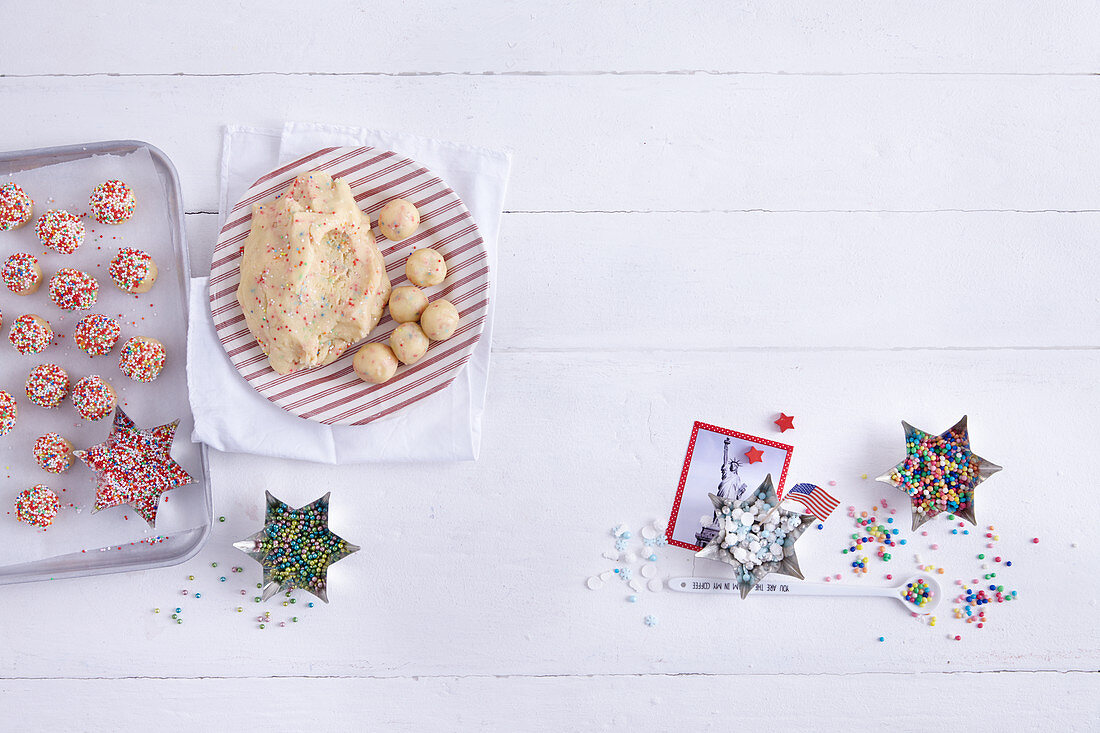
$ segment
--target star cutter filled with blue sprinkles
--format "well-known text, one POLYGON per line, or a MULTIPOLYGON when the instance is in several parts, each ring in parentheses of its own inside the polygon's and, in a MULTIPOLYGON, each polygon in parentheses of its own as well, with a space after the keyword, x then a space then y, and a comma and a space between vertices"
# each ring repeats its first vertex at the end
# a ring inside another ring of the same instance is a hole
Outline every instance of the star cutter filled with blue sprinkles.
POLYGON ((955 425, 939 435, 924 432, 903 421, 902 425, 905 432, 906 458, 876 480, 892 485, 910 496, 912 511, 912 525, 913 531, 937 515, 946 512, 976 524, 974 505, 974 489, 987 478, 1003 468, 973 453, 970 448, 966 416, 964 415, 955 425))
POLYGON ((775 573, 803 579, 793 545, 804 531, 817 521, 814 516, 788 510, 780 504, 770 473, 757 490, 741 501, 709 494, 714 507, 714 517, 720 530, 696 556, 726 562, 734 567, 734 577, 743 599, 767 574, 775 573))
POLYGON ((301 508, 295 510, 266 491, 266 507, 265 526, 259 532, 244 540, 234 543, 236 547, 260 563, 263 569, 262 599, 266 601, 278 592, 299 589, 307 590, 327 603, 327 572, 330 565, 360 549, 330 531, 328 525, 329 493, 301 508))

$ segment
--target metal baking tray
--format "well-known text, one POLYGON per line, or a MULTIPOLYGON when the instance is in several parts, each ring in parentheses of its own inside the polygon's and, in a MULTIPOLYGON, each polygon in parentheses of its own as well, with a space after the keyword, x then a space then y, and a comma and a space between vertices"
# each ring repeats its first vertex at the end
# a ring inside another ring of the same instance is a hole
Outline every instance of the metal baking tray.
MULTIPOLYGON (((148 569, 179 564, 194 556, 205 544, 212 526, 212 505, 207 445, 197 445, 202 472, 193 463, 186 466, 198 485, 188 485, 174 491, 201 491, 201 498, 187 518, 195 523, 192 529, 172 533, 156 543, 112 544, 110 536, 103 536, 102 546, 0 566, 0 585, 148 569)), ((157 196, 139 197, 139 205, 163 204, 168 221, 172 250, 175 256, 174 278, 165 278, 163 270, 157 284, 173 288, 179 301, 185 334, 187 326, 190 263, 184 229, 182 199, 177 171, 169 158, 157 148, 147 143, 134 140, 116 140, 0 153, 0 175, 5 176, 50 165, 103 155, 125 155, 143 149, 149 152, 166 194, 161 202, 157 196)), ((190 439, 183 428, 194 420, 186 420, 176 437, 176 446, 190 439)), ((35 218, 48 207, 35 196, 35 218)), ((190 416, 190 403, 184 399, 186 414, 190 416)), ((177 358, 182 361, 186 357, 181 353, 177 358)), ((33 221, 25 226, 33 227, 33 221)))

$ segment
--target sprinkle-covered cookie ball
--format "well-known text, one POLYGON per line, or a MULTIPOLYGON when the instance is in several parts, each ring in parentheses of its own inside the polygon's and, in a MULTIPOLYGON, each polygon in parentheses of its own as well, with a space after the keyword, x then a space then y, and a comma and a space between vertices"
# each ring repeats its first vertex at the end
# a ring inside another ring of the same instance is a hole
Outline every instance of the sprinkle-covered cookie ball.
POLYGON ((156 339, 145 337, 132 337, 124 344, 121 350, 119 366, 121 371, 127 376, 136 381, 145 382, 150 382, 156 379, 164 367, 166 356, 166 351, 164 345, 156 339))
POLYGON ((446 277, 447 269, 443 256, 435 250, 427 248, 414 251, 406 261, 406 275, 409 281, 420 287, 425 287, 437 285, 443 282, 446 277))
POLYGON ((0 231, 5 231, 17 229, 27 223, 33 215, 33 202, 20 186, 12 181, 0 185, 0 231))
POLYGON ((32 447, 34 458, 39 467, 51 473, 62 473, 68 470, 72 463, 74 446, 72 442, 57 433, 51 432, 38 437, 32 447))
POLYGON ((62 254, 72 254, 83 243, 85 235, 85 226, 78 217, 64 210, 49 210, 38 219, 35 229, 36 233, 43 245, 62 254))
POLYGON ((18 408, 15 400, 10 393, 4 390, 0 390, 0 435, 5 435, 13 429, 17 421, 18 415, 18 408))
POLYGON ((421 317, 420 324, 425 334, 433 341, 440 341, 448 339, 453 335, 459 323, 460 315, 456 307, 448 301, 440 299, 430 304, 425 310, 421 317))
POLYGON ((370 343, 360 348, 353 359, 353 367, 356 374, 361 380, 374 384, 381 384, 393 377, 398 366, 398 359, 389 345, 378 343, 370 343))
POLYGON ((53 491, 43 484, 38 484, 20 493, 15 503, 16 517, 19 521, 32 526, 43 528, 49 527, 55 519, 60 507, 59 499, 53 491))
POLYGON ((70 385, 68 375, 60 366, 53 364, 40 364, 31 369, 25 387, 26 396, 34 404, 48 409, 58 407, 68 393, 70 385))
POLYGON ((26 314, 18 317, 13 323, 9 332, 9 340, 12 345, 20 354, 37 353, 42 351, 50 345, 53 337, 52 329, 46 320, 35 314, 26 314))
POLYGON ((401 362, 407 365, 415 364, 427 351, 430 342, 418 323, 403 323, 395 329, 388 342, 394 353, 401 362))
POLYGON ((63 268, 50 280, 49 287, 50 298, 59 308, 69 311, 90 309, 96 302, 98 291, 98 284, 94 277, 82 271, 71 268, 63 268))
POLYGON ((400 286, 392 290, 389 301, 389 308, 392 319, 396 322, 401 323, 418 321, 424 310, 428 305, 428 300, 425 294, 416 286, 400 286))
POLYGON ((138 294, 148 292, 156 281, 158 274, 158 268, 152 257, 146 252, 131 248, 122 248, 116 256, 110 261, 109 274, 114 284, 122 291, 133 294, 138 294))
POLYGON ((94 217, 98 222, 105 224, 120 224, 130 219, 133 215, 135 208, 135 198, 132 190, 127 184, 120 180, 109 180, 93 188, 88 202, 94 217))
POLYGON ((79 380, 73 387, 71 393, 71 399, 77 411, 84 419, 93 420, 99 420, 109 415, 114 409, 117 397, 113 387, 98 375, 90 375, 79 380))
POLYGON ((117 321, 101 314, 91 314, 84 317, 76 324, 73 335, 74 341, 78 347, 90 356, 106 355, 111 351, 119 338, 121 329, 117 321))
POLYGON ((17 295, 30 295, 38 290, 43 279, 42 270, 36 257, 26 253, 14 253, 7 258, 0 273, 7 288, 17 295))
POLYGON ((415 205, 405 199, 393 199, 383 206, 378 216, 378 226, 383 235, 391 241, 401 241, 413 235, 417 230, 420 224, 420 215, 415 205))

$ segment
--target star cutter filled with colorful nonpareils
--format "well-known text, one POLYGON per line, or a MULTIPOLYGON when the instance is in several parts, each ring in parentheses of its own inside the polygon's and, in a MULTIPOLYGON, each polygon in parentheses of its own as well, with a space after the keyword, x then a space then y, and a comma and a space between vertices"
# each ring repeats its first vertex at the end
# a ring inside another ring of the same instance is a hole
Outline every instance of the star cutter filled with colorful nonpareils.
POLYGON ((76 450, 73 454, 96 473, 96 497, 93 512, 120 505, 129 505, 148 522, 151 528, 155 525, 160 498, 166 491, 194 482, 188 472, 171 458, 170 453, 175 431, 180 420, 151 428, 138 428, 119 406, 115 412, 112 432, 105 441, 86 450, 76 450))
POLYGON ((265 526, 259 532, 244 540, 234 543, 236 547, 260 563, 263 569, 262 599, 267 600, 278 592, 299 589, 308 590, 327 604, 327 572, 330 565, 360 549, 330 531, 328 525, 329 492, 310 504, 298 509, 292 508, 266 491, 266 507, 265 526))
POLYGON ((1001 470, 1001 467, 971 452, 967 426, 967 417, 963 416, 956 425, 939 435, 924 432, 903 421, 906 445, 906 457, 889 471, 876 479, 896 487, 910 496, 912 509, 912 526, 914 530, 937 515, 947 512, 976 524, 974 508, 974 489, 988 477, 1001 470))
POLYGON ((759 488, 740 501, 709 494, 713 504, 719 531, 696 556, 726 562, 734 567, 736 581, 743 599, 765 575, 775 573, 803 579, 793 545, 814 520, 813 516, 787 510, 781 506, 769 474, 759 488))

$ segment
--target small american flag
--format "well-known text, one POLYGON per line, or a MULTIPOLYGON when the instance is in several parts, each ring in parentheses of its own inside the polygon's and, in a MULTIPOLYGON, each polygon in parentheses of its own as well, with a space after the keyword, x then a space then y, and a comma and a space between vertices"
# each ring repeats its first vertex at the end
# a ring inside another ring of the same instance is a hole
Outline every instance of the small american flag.
POLYGON ((837 500, 822 488, 808 483, 799 483, 789 490, 784 498, 800 503, 812 514, 822 520, 826 520, 838 504, 837 500))

